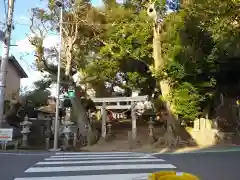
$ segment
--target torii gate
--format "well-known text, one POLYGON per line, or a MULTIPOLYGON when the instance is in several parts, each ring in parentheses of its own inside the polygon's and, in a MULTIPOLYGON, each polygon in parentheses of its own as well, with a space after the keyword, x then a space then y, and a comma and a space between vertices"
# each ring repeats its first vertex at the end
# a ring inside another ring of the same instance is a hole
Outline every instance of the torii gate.
POLYGON ((102 118, 102 132, 101 136, 104 140, 106 138, 107 132, 106 126, 107 120, 107 109, 127 109, 131 110, 132 126, 132 140, 135 141, 137 136, 136 117, 136 107, 135 109, 136 104, 134 103, 148 100, 148 96, 137 96, 133 97, 115 97, 97 98, 91 98, 93 102, 101 105, 96 105, 96 108, 100 110, 101 110, 102 118), (108 103, 111 103, 111 105, 108 105, 108 103), (112 103, 115 103, 115 105, 112 105, 112 103), (124 105, 120 105, 123 103, 125 103, 124 105))

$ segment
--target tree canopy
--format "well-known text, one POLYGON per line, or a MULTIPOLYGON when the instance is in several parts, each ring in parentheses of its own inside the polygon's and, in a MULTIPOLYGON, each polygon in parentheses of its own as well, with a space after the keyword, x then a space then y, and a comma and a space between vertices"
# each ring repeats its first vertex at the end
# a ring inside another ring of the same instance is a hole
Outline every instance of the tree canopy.
POLYGON ((34 82, 34 89, 32 90, 28 90, 22 93, 22 98, 26 101, 31 101, 31 104, 36 107, 47 105, 47 103, 48 99, 51 94, 51 91, 50 93, 49 88, 52 82, 50 79, 44 78, 46 79, 44 79, 34 82))
MULTIPOLYGON (((64 0, 64 5, 66 6, 63 16, 63 71, 65 76, 69 76, 78 71, 83 78, 90 79, 84 84, 89 86, 97 91, 99 96, 109 96, 113 90, 113 86, 118 86, 124 89, 126 93, 135 88, 141 89, 143 94, 151 94, 156 85, 156 81, 163 79, 168 79, 171 87, 171 93, 168 98, 174 105, 174 110, 177 115, 187 118, 193 118, 203 115, 210 103, 220 91, 232 96, 237 96, 238 92, 240 59, 240 27, 240 7, 238 0, 223 0, 219 1, 209 0, 204 1, 198 0, 182 1, 181 8, 177 11, 160 18, 163 22, 163 30, 161 33, 161 39, 162 57, 165 65, 154 74, 152 70, 153 62, 152 52, 153 24, 149 18, 146 11, 146 1, 142 1, 128 0, 119 5, 115 0, 105 0, 103 8, 94 8, 88 0, 75 0, 75 4, 67 3, 71 1, 64 0), (106 82, 108 85, 106 89, 106 82)), ((44 49, 42 42, 49 32, 58 32, 58 28, 59 14, 58 10, 54 5, 54 0, 48 0, 49 5, 47 9, 43 9, 33 8, 33 22, 31 29, 36 35, 29 40, 36 48, 36 63, 45 65, 44 70, 49 70, 53 74, 53 66, 48 66, 52 59, 49 54, 53 52, 57 55, 56 47, 52 49, 44 49)), ((159 8, 159 15, 165 14, 164 5, 159 8)))

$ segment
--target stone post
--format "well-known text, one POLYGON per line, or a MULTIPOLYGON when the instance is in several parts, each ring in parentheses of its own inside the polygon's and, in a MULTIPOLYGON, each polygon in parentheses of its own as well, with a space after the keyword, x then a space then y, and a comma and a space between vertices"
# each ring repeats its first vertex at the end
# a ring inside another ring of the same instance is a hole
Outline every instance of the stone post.
POLYGON ((108 121, 107 126, 107 137, 111 138, 110 137, 112 136, 112 125, 110 121, 108 121))
POLYGON ((70 147, 69 146, 70 135, 72 132, 69 126, 73 124, 73 122, 72 122, 68 120, 69 121, 64 121, 64 127, 63 132, 65 136, 65 147, 66 149, 70 147))
POLYGON ((154 136, 154 124, 153 117, 150 117, 148 124, 150 125, 148 126, 149 132, 149 141, 150 143, 154 143, 156 140, 154 136))
POLYGON ((102 122, 102 136, 101 134, 102 139, 106 139, 107 131, 106 127, 107 121, 107 113, 106 106, 106 102, 103 102, 102 109, 101 108, 102 122))
POLYGON ((133 102, 131 102, 131 111, 132 125, 132 139, 133 143, 136 143, 137 133, 137 125, 136 127, 137 122, 135 121, 137 121, 136 112, 135 103, 133 102))
POLYGON ((195 131, 199 131, 200 129, 200 119, 198 118, 197 117, 194 121, 194 129, 195 131))

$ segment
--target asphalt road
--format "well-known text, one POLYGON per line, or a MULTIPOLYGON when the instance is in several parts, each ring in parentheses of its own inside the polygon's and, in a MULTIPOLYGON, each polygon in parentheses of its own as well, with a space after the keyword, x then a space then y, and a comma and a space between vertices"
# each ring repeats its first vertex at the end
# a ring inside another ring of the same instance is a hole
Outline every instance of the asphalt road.
POLYGON ((49 157, 50 153, 38 152, 30 152, 32 153, 27 152, 23 152, 3 153, 0 151, 0 180, 12 180, 16 177, 17 177, 23 174, 25 170, 34 164, 42 160, 47 157, 49 157))
POLYGON ((193 153, 186 154, 164 155, 156 155, 156 157, 161 158, 162 158, 173 164, 179 169, 182 171, 191 173, 199 177, 200 179, 205 180, 240 180, 240 151, 238 152, 215 152, 193 153))
MULTIPOLYGON (((153 156, 146 157, 146 154, 142 153, 126 152, 59 152, 55 154, 49 154, 49 157, 42 159, 43 155, 36 164, 35 156, 30 157, 35 159, 28 168, 21 168, 22 172, 15 176, 14 180, 80 180, 94 180, 99 179, 110 180, 114 179, 115 180, 139 180, 143 178, 146 179, 150 172, 163 171, 167 171, 172 170, 177 168, 169 162, 162 159, 159 159, 153 156)), ((5 180, 10 180, 10 177, 5 176, 5 180)))
MULTIPOLYGON (((178 154, 172 155, 168 154, 154 155, 158 158, 166 161, 161 163, 167 163, 171 164, 175 166, 177 171, 182 171, 191 173, 199 177, 203 180, 240 180, 240 168, 239 170, 240 162, 240 151, 238 152, 208 152, 200 153, 178 154)), ((11 153, 5 154, 0 152, 0 180, 12 180, 16 178, 25 176, 23 172, 31 167, 35 164, 40 162, 44 162, 44 159, 49 157, 53 155, 53 153, 45 152, 33 152, 31 153, 27 152, 15 153, 11 153)), ((63 175, 64 172, 57 173, 54 175, 63 175)), ((139 172, 135 169, 136 173, 142 173, 139 168, 139 172)), ((60 165, 51 165, 55 167, 60 165)), ((132 170, 128 173, 133 173, 132 170)), ((83 175, 82 172, 78 175, 83 175)), ((115 172, 109 172, 110 174, 115 172)), ((156 167, 158 164, 156 162, 156 167)), ((68 176, 67 174, 63 176, 68 176)))

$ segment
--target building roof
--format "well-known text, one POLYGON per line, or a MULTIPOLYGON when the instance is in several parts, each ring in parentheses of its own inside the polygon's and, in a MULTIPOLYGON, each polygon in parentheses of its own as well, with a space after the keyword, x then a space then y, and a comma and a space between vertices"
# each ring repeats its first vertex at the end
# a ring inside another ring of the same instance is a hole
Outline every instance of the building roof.
MULTIPOLYGON (((21 78, 28 78, 28 76, 24 70, 14 56, 9 56, 9 63, 11 63, 15 68, 21 78)), ((0 57, 0 62, 2 58, 3 57, 0 57)))

